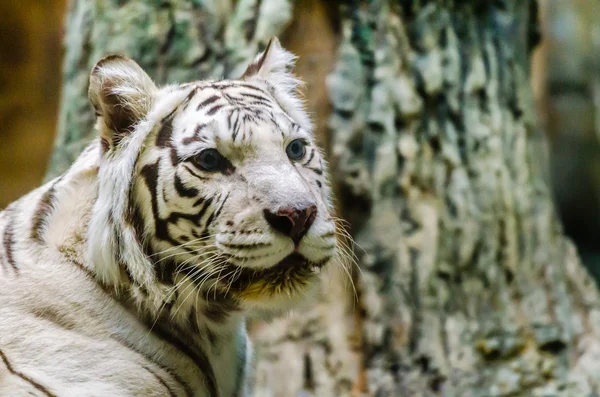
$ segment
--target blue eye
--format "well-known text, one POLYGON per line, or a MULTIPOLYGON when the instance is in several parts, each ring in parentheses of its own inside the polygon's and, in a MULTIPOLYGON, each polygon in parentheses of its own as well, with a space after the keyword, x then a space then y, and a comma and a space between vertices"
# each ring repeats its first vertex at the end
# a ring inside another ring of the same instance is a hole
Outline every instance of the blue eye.
POLYGON ((212 172, 213 171, 218 171, 222 169, 226 162, 225 162, 223 157, 217 150, 213 149, 206 149, 201 152, 193 158, 193 162, 200 168, 206 171, 212 172))
POLYGON ((286 148, 286 152, 288 156, 291 160, 299 160, 303 158, 306 152, 306 148, 304 143, 301 139, 296 139, 291 142, 286 148))

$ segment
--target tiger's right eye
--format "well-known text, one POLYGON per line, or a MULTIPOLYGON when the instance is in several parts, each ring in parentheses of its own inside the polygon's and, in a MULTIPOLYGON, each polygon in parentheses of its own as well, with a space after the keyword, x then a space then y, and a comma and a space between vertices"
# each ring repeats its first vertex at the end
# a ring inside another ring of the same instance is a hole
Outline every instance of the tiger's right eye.
POLYGON ((215 149, 207 149, 204 150, 194 157, 192 161, 201 169, 205 171, 212 172, 221 171, 226 164, 226 162, 222 155, 215 149))

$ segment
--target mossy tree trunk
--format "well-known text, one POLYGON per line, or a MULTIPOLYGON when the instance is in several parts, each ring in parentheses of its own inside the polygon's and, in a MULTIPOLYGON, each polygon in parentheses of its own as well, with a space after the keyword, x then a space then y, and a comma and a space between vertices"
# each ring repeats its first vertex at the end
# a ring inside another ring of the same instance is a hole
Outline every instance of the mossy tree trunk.
POLYGON ((233 75, 271 35, 280 35, 300 48, 301 65, 309 81, 309 105, 328 126, 317 124, 330 148, 341 214, 351 222, 351 231, 358 244, 359 270, 353 275, 358 295, 356 300, 341 271, 335 268, 324 282, 321 303, 309 312, 253 327, 257 350, 253 396, 592 396, 600 392, 600 303, 598 291, 580 263, 572 244, 563 235, 542 175, 545 139, 535 125, 528 74, 530 54, 537 39, 535 2, 518 0, 474 1, 332 1, 303 0, 292 3, 280 0, 198 1, 73 1, 69 12, 63 100, 60 129, 50 174, 65 168, 92 133, 92 115, 86 101, 87 72, 97 58, 108 52, 125 52, 139 61, 159 83, 233 75), (326 86, 331 110, 324 106, 318 73, 331 67, 326 86), (319 39, 322 58, 310 53, 311 48, 298 43, 319 39), (337 61, 323 55, 327 46, 337 46, 337 61), (322 35, 307 35, 306 26, 323 31, 322 35), (284 30, 293 17, 292 30, 284 30))

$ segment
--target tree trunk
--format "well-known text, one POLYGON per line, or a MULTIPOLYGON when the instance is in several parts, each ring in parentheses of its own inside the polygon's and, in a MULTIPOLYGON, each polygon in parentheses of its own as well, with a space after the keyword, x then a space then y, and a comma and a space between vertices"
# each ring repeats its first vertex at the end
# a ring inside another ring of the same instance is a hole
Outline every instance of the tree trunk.
POLYGON ((318 76, 331 64, 323 52, 338 41, 336 62, 326 82, 330 102, 329 135, 322 142, 330 142, 340 212, 350 221, 360 268, 353 276, 357 297, 339 269, 333 267, 325 280, 319 305, 310 311, 252 327, 257 355, 253 396, 266 396, 592 396, 600 392, 600 315, 598 290, 580 263, 573 245, 563 236, 543 176, 544 135, 536 129, 528 75, 530 53, 536 41, 536 9, 534 1, 510 0, 484 1, 343 1, 297 0, 293 14, 290 2, 278 0, 185 2, 73 0, 69 14, 61 127, 50 173, 60 172, 74 157, 92 132, 92 116, 86 98, 88 69, 106 52, 124 52, 137 59, 159 83, 234 75, 270 36, 279 35, 310 52, 301 42, 315 36, 322 57, 299 53, 310 83, 309 105, 324 121, 328 107, 316 105, 323 95, 318 76), (294 15, 294 31, 283 32, 294 15))

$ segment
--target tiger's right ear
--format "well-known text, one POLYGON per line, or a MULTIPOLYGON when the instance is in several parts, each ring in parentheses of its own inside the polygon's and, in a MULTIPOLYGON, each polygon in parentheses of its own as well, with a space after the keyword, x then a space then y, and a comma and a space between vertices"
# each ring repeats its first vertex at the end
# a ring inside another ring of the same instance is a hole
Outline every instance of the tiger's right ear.
POLYGON ((110 147, 116 147, 123 137, 132 132, 136 124, 142 120, 148 113, 152 105, 154 94, 158 89, 150 78, 136 62, 124 56, 118 55, 110 55, 100 60, 91 71, 88 95, 98 117, 100 117, 99 130, 103 145, 107 150, 106 143, 110 147))

